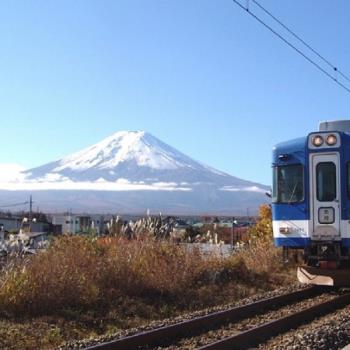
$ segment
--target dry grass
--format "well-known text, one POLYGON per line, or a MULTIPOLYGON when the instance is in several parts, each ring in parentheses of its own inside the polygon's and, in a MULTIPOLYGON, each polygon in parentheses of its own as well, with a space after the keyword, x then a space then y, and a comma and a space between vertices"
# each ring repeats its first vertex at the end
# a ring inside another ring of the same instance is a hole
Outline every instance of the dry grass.
POLYGON ((115 300, 124 296, 142 298, 150 302, 167 302, 181 308, 196 304, 203 304, 203 290, 234 281, 244 284, 252 284, 255 276, 271 268, 275 255, 267 256, 264 248, 258 257, 261 263, 254 265, 254 255, 257 256, 257 250, 250 255, 246 252, 230 258, 204 257, 196 250, 188 250, 165 241, 157 241, 151 238, 130 241, 122 238, 110 238, 103 240, 93 240, 82 237, 62 237, 55 240, 47 251, 6 266, 0 277, 0 312, 8 314, 48 315, 56 313, 63 309, 72 308, 79 309, 104 308, 113 306, 115 300))
POLYGON ((292 261, 287 265, 283 263, 282 250, 275 247, 271 241, 267 240, 252 241, 249 248, 238 254, 244 262, 247 269, 254 272, 260 279, 261 283, 265 284, 265 289, 272 285, 277 285, 276 286, 296 283, 296 264, 292 261))
POLYGON ((139 325, 153 319, 172 317, 184 311, 230 302, 257 292, 271 289, 290 281, 290 276, 283 266, 280 252, 267 240, 256 240, 248 248, 239 253, 226 258, 211 256, 204 257, 198 250, 186 250, 181 246, 147 237, 135 240, 113 237, 98 240, 84 237, 61 237, 56 239, 47 251, 27 258, 17 258, 10 260, 0 273, 0 312, 4 326, 0 334, 0 348, 21 348, 35 349, 32 345, 40 339, 40 349, 52 348, 69 339, 108 332, 139 325), (34 327, 36 331, 36 337, 31 336, 34 327))
POLYGON ((1 285, 0 292, 0 310, 7 313, 23 313, 34 314, 55 312, 66 305, 71 306, 76 305, 80 307, 90 305, 98 300, 99 292, 96 283, 99 277, 98 272, 99 261, 97 247, 86 239, 78 237, 64 237, 55 241, 48 251, 21 260, 17 259, 17 264, 10 263, 4 270, 0 280, 1 285))

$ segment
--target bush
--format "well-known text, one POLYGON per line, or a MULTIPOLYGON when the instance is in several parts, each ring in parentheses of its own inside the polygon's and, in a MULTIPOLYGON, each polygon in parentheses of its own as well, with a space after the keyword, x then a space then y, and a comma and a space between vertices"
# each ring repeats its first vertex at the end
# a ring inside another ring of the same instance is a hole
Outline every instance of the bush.
POLYGON ((259 211, 259 217, 256 224, 252 227, 250 228, 249 232, 250 238, 251 236, 251 241, 260 241, 271 242, 273 237, 272 224, 272 219, 271 208, 269 205, 265 204, 260 206, 259 211))
POLYGON ((287 267, 284 264, 282 256, 282 249, 274 247, 273 237, 271 207, 265 204, 260 206, 259 213, 259 217, 256 224, 248 230, 251 238, 249 248, 240 253, 240 256, 249 270, 254 271, 259 274, 265 274, 268 280, 275 279, 276 283, 286 282, 287 281, 291 282, 295 281, 295 273, 293 264, 287 267))
POLYGON ((21 260, 17 260, 17 264, 12 264, 5 269, 1 277, 0 302, 0 310, 5 311, 39 313, 71 306, 72 305, 86 306, 97 301, 98 297, 98 288, 96 284, 98 277, 98 259, 96 247, 89 241, 81 237, 61 237, 60 239, 56 239, 47 251, 21 260))
MULTIPOLYGON (((176 308, 204 305, 227 292, 236 293, 243 285, 259 289, 261 281, 269 282, 274 274, 281 274, 283 268, 280 250, 273 247, 271 240, 271 219, 268 207, 262 207, 257 225, 252 230, 252 241, 249 247, 238 253, 226 258, 215 256, 204 256, 196 249, 187 249, 164 240, 157 240, 150 236, 133 240, 128 240, 122 237, 95 238, 79 236, 55 238, 47 251, 29 257, 12 259, 0 273, 0 312, 14 314, 19 313, 31 315, 36 314, 52 314, 64 309, 88 310, 104 309, 112 307, 125 298, 136 298, 146 303, 172 305, 176 308), (222 285, 229 286, 227 291, 222 285)), ((284 277, 275 279, 278 283, 282 283, 284 277)))
POLYGON ((196 302, 201 303, 198 297, 201 288, 226 282, 227 280, 248 279, 244 263, 238 259, 223 259, 219 257, 205 257, 197 250, 188 250, 180 246, 151 238, 136 240, 128 240, 116 237, 99 240, 81 237, 61 237, 55 239, 47 251, 18 261, 5 267, 0 279, 0 312, 36 314, 50 314, 62 309, 73 308, 81 309, 110 306, 122 296, 135 297, 156 301, 160 299, 178 305, 188 305, 196 302))
POLYGON ((203 259, 198 251, 187 251, 181 247, 165 241, 158 241, 150 238, 143 240, 127 240, 120 238, 109 238, 105 243, 105 251, 104 256, 106 263, 103 269, 103 290, 109 293, 123 294, 152 297, 167 296, 174 297, 181 292, 185 292, 202 267, 203 259))

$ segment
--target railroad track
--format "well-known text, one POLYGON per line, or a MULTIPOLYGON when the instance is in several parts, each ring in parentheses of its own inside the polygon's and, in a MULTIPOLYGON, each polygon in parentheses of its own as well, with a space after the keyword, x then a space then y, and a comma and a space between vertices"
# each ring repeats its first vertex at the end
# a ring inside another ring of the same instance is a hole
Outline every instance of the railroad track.
MULTIPOLYGON (((311 287, 305 289, 282 295, 257 301, 249 304, 228 309, 174 324, 158 328, 93 346, 86 348, 86 350, 123 350, 150 349, 160 347, 165 347, 170 345, 169 349, 174 349, 189 348, 180 344, 176 345, 182 338, 191 339, 191 337, 197 337, 209 331, 212 332, 226 325, 234 325, 240 321, 254 317, 258 318, 267 312, 272 312, 293 304, 303 303, 304 300, 309 300, 315 298, 316 302, 318 297, 330 291, 330 289, 319 287, 311 287)), ((350 293, 338 295, 331 295, 331 299, 327 298, 310 306, 304 307, 300 310, 257 325, 243 331, 229 331, 219 336, 219 340, 215 340, 202 346, 196 346, 190 347, 205 350, 246 349, 263 342, 271 337, 307 322, 309 322, 313 319, 331 312, 350 303, 350 293), (224 336, 228 333, 231 336, 224 336)))

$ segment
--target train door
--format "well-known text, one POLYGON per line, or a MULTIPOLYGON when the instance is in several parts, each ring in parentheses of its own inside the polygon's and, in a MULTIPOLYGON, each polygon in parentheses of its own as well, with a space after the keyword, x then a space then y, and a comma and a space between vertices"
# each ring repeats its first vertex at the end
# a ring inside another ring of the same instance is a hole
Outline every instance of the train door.
POLYGON ((310 154, 310 180, 311 189, 310 194, 310 202, 312 207, 311 211, 312 215, 312 223, 313 227, 311 237, 314 240, 328 240, 340 237, 340 180, 339 155, 338 153, 319 154, 310 154))

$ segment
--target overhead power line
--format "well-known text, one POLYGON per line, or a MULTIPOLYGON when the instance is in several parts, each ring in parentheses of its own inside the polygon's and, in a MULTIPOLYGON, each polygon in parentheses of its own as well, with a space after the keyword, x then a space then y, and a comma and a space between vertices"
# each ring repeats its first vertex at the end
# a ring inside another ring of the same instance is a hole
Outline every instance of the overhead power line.
POLYGON ((252 0, 259 8, 272 18, 286 30, 293 36, 297 39, 316 55, 330 67, 336 72, 342 76, 345 79, 350 82, 350 78, 345 74, 341 71, 338 68, 322 55, 314 49, 304 40, 288 27, 283 23, 264 7, 259 3, 255 0, 252 0))
POLYGON ((17 203, 6 205, 0 205, 0 208, 5 208, 18 206, 25 205, 29 203, 28 201, 25 202, 17 203))
MULTIPOLYGON (((238 0, 233 0, 234 3, 244 10, 266 28, 272 32, 276 36, 286 44, 298 53, 305 59, 319 70, 328 77, 349 93, 350 93, 350 89, 333 76, 325 69, 316 62, 302 51, 290 42, 269 25, 260 18, 257 15, 250 11, 249 7, 244 7, 238 0)), ((325 59, 324 59, 327 64, 331 66, 333 70, 337 71, 346 79, 350 81, 344 74, 338 71, 338 69, 325 59)), ((275 17, 271 14, 274 18, 279 23, 286 29, 290 32, 292 32, 275 17)), ((296 34, 292 34, 298 38, 296 34)), ((255 4, 257 2, 253 0, 255 4)), ((300 40, 304 42, 301 38, 300 40)), ((309 45, 305 43, 306 45, 309 46, 309 45)), ((310 50, 314 51, 313 49, 310 50)))

